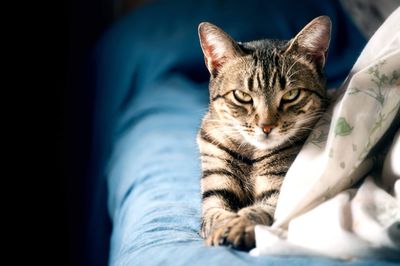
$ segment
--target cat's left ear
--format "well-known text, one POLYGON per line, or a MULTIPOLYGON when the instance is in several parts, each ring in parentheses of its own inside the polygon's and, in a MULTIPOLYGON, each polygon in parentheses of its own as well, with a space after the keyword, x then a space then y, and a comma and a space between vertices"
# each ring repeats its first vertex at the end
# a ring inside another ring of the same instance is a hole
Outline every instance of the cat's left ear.
POLYGON ((326 61, 328 48, 329 47, 331 31, 331 19, 327 16, 321 16, 314 19, 303 28, 291 41, 288 47, 285 52, 291 51, 295 50, 298 54, 299 53, 307 54, 318 66, 323 67, 326 61))

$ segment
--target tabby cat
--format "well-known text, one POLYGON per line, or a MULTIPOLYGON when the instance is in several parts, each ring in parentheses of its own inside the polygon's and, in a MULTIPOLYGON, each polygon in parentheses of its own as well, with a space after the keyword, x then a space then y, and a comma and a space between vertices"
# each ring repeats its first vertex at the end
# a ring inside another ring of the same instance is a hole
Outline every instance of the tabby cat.
POLYGON ((242 250, 249 250, 255 246, 254 229, 255 224, 271 225, 281 185, 285 175, 313 126, 322 113, 326 105, 325 79, 323 71, 330 39, 331 23, 328 17, 322 16, 313 20, 292 39, 288 41, 278 40, 261 40, 243 43, 234 41, 230 36, 215 25, 205 22, 199 24, 199 36, 207 67, 210 73, 210 99, 209 110, 203 119, 197 140, 201 154, 202 172, 201 186, 202 194, 202 213, 201 236, 206 239, 206 245, 225 245, 242 250))

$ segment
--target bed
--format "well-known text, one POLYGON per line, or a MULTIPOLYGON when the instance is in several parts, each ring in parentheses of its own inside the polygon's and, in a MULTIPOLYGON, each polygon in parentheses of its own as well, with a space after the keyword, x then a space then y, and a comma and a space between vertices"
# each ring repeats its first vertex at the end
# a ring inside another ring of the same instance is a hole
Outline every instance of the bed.
POLYGON ((200 22, 209 21, 218 25, 238 40, 244 41, 262 38, 289 39, 313 18, 320 15, 329 15, 333 24, 332 37, 326 69, 328 88, 338 87, 344 80, 366 42, 366 38, 359 31, 337 1, 309 0, 305 1, 279 0, 263 1, 259 0, 237 1, 206 0, 195 4, 190 1, 156 1, 133 11, 116 22, 103 36, 96 48, 93 58, 93 73, 96 89, 96 102, 94 163, 96 170, 92 181, 96 196, 99 200, 92 210, 90 224, 93 246, 92 255, 93 265, 101 265, 105 263, 102 256, 95 254, 109 254, 107 264, 112 265, 341 265, 397 265, 392 261, 360 260, 346 262, 317 257, 275 256, 252 257, 247 253, 224 247, 205 247, 198 233, 200 217, 199 156, 195 140, 197 131, 208 104, 208 74, 198 42, 197 27, 200 22), (111 236, 104 233, 107 218, 112 222, 111 236), (100 205, 102 199, 107 199, 107 206, 100 205), (110 246, 105 245, 110 240, 110 246))

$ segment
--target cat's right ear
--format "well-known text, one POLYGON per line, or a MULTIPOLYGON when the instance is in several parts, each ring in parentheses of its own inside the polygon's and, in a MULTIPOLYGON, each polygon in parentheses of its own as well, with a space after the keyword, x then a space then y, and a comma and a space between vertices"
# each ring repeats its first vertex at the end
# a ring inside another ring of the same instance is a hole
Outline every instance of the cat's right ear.
POLYGON ((205 59, 205 63, 211 75, 214 77, 216 76, 221 66, 229 60, 242 55, 243 53, 237 43, 226 33, 222 30, 216 26, 210 23, 206 22, 201 22, 198 28, 198 32, 201 46, 205 59))

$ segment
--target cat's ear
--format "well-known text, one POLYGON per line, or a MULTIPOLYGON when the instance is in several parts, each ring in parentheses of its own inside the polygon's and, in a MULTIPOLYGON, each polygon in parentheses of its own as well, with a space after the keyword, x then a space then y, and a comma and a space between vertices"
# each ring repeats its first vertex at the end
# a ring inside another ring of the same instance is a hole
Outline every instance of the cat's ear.
POLYGON ((198 31, 200 42, 201 47, 204 54, 205 60, 206 65, 209 71, 212 76, 216 76, 220 67, 229 60, 242 55, 243 52, 235 41, 226 33, 222 30, 216 26, 210 23, 206 22, 201 22, 198 28, 198 31))
POLYGON ((321 16, 314 19, 303 28, 291 41, 286 51, 290 51, 294 50, 298 53, 306 54, 309 55, 314 62, 321 67, 325 65, 327 54, 328 49, 330 41, 331 27, 331 19, 327 16, 321 16))

